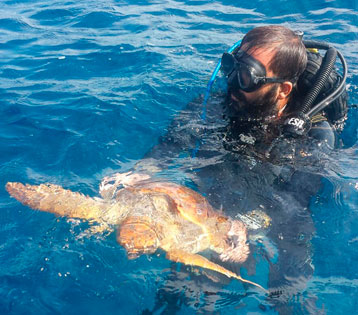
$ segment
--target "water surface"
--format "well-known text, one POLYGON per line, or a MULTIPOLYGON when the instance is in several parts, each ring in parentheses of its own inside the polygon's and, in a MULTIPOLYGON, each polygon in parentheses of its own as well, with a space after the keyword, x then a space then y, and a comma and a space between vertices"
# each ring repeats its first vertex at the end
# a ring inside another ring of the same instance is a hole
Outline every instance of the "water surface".
MULTIPOLYGON (((204 1, 31 1, 2 1, 0 16, 0 171, 2 188, 8 180, 35 184, 50 182, 93 196, 97 195, 99 181, 103 176, 132 168, 167 130, 171 120, 193 99, 204 92, 206 84, 221 54, 253 27, 268 24, 281 24, 304 31, 306 38, 329 41, 344 53, 349 67, 348 88, 351 104, 357 104, 358 74, 357 50, 358 44, 358 6, 355 0, 312 1, 256 0, 240 4, 232 0, 204 1)), ((9 197, 4 188, 0 192, 0 233, 1 237, 0 260, 1 265, 0 312, 12 314, 80 313, 95 314, 136 314, 153 307, 157 293, 164 285, 170 272, 170 264, 163 256, 143 257, 133 261, 127 260, 124 250, 117 245, 114 235, 85 238, 79 236, 89 226, 84 223, 30 210, 9 197)), ((343 148, 335 152, 323 169, 310 170, 323 175, 322 187, 317 195, 312 196, 310 204, 315 230, 312 242, 314 274, 305 290, 291 302, 298 305, 309 296, 316 296, 315 305, 330 314, 354 313, 357 308, 358 211, 357 110, 352 108, 343 135, 343 148)), ((264 297, 254 290, 246 292, 241 284, 233 281, 215 289, 213 296, 217 299, 213 309, 226 314, 256 312, 264 312, 260 304, 266 304, 264 297)), ((172 289, 180 295, 191 291, 187 302, 171 301, 179 305, 179 313, 194 313, 199 309, 203 310, 208 302, 200 300, 200 290, 184 291, 185 282, 172 289)), ((177 169, 175 164, 166 177, 187 185, 192 170, 183 168, 177 169)), ((259 272, 259 281, 266 283, 267 269, 259 272)), ((253 188, 248 180, 246 189, 253 188)), ((266 313, 276 311, 266 307, 266 313)))

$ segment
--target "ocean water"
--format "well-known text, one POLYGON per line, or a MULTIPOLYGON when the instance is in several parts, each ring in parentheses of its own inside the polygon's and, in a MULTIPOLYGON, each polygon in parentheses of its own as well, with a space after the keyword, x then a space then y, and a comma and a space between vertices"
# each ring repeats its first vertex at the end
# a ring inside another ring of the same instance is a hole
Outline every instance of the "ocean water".
MULTIPOLYGON (((354 0, 337 0, 289 1, 285 0, 221 1, 113 1, 50 1, 2 0, 0 14, 0 238, 0 313, 8 314, 139 314, 154 307, 157 293, 165 284, 172 264, 162 256, 143 256, 135 260, 128 260, 124 250, 116 243, 114 234, 88 237, 82 236, 88 224, 33 211, 10 198, 4 188, 7 181, 15 181, 34 184, 49 182, 93 196, 98 196, 98 186, 103 176, 130 169, 157 143, 160 136, 165 134, 172 119, 193 99, 202 93, 221 54, 253 27, 268 24, 279 24, 304 31, 306 38, 328 41, 343 52, 349 67, 348 79, 349 105, 357 104, 358 76, 358 3, 354 0)), ((314 274, 303 291, 294 297, 290 304, 301 304, 306 295, 315 295, 316 307, 329 314, 354 314, 358 308, 358 232, 358 112, 352 105, 342 137, 343 147, 333 153, 334 163, 324 175, 320 192, 311 198, 310 204, 315 231, 312 241, 314 274)), ((277 313, 273 308, 263 306, 265 297, 253 289, 246 294, 241 285, 233 281, 218 288, 214 295, 218 299, 211 310, 226 314, 277 313)), ((184 293, 193 292, 187 303, 173 299, 169 302, 178 306, 178 314, 206 312, 204 301, 196 303, 195 288, 188 288, 184 293)), ((175 167, 168 177, 185 184, 185 175, 175 173, 175 167)), ((183 287, 172 288, 178 296, 184 295, 183 287)))

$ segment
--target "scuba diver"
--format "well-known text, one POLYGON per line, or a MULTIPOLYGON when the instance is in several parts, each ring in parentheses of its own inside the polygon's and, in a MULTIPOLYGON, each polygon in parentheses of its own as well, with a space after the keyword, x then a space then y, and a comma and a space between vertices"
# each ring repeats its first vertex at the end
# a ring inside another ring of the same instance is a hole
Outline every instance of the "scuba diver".
POLYGON ((221 138, 227 151, 250 152, 259 157, 282 160, 282 142, 289 142, 287 151, 294 150, 289 139, 293 137, 302 141, 310 139, 331 149, 339 145, 338 136, 344 125, 348 111, 346 85, 347 66, 343 55, 328 43, 302 39, 303 34, 278 25, 255 27, 224 54, 213 73, 204 96, 189 103, 183 111, 175 117, 165 136, 161 137, 158 144, 145 157, 151 159, 155 167, 163 168, 167 166, 163 158, 169 151, 168 162, 173 162, 170 158, 180 154, 196 157, 205 149, 205 144, 211 143, 206 138, 218 130, 212 127, 221 124, 221 129, 217 137, 221 138), (211 93, 211 88, 220 69, 225 76, 227 83, 227 93, 211 93), (337 55, 341 61, 343 70, 342 77, 335 69, 337 55), (325 50, 326 54, 322 57, 318 50, 325 50), (275 146, 279 142, 281 146, 275 146))
MULTIPOLYGON (((337 135, 342 130, 348 111, 345 83, 347 72, 347 66, 341 53, 329 44, 323 42, 303 40, 302 34, 282 26, 271 25, 253 28, 222 57, 210 80, 204 97, 190 103, 173 121, 166 134, 134 169, 140 171, 164 172, 167 177, 173 171, 173 178, 185 178, 186 183, 203 194, 216 209, 222 209, 228 216, 237 217, 238 212, 243 213, 259 208, 271 217, 272 221, 267 236, 273 249, 251 258, 243 266, 254 275, 255 266, 265 261, 268 265, 268 287, 271 293, 267 300, 268 306, 283 314, 302 312, 316 314, 320 312, 316 305, 316 299, 308 293, 301 303, 302 309, 293 309, 289 302, 296 296, 296 301, 313 274, 311 242, 315 230, 311 214, 308 209, 310 200, 317 192, 320 186, 320 175, 305 162, 321 166, 322 152, 328 152, 338 146, 337 135), (211 87, 220 69, 227 80, 227 93, 211 93, 211 87), (335 69, 337 55, 341 61, 343 70, 342 77, 335 69), (318 50, 326 50, 323 58, 318 50), (305 161, 300 167, 300 159, 305 161)), ((180 303, 189 303, 194 309, 198 307, 205 312, 216 311, 215 303, 223 296, 214 292, 220 292, 221 286, 192 274, 190 284, 187 274, 174 271, 168 279, 169 286, 158 289, 156 304, 152 310, 170 314, 180 310, 180 303), (200 297, 193 302, 193 292, 200 297)), ((225 266, 238 273, 241 266, 225 266)))
POLYGON ((230 120, 230 130, 233 135, 258 126, 276 125, 276 138, 278 133, 288 136, 307 135, 323 141, 333 149, 336 144, 335 131, 341 131, 348 111, 345 83, 347 68, 344 58, 336 49, 325 43, 313 41, 302 41, 302 32, 294 32, 282 26, 271 25, 254 28, 245 35, 239 47, 234 49, 231 53, 224 53, 221 62, 221 68, 227 78, 228 89, 227 102, 227 114, 230 120), (342 79, 334 69, 337 53, 342 60, 344 74, 342 79), (316 48, 320 48, 328 50, 323 59, 316 48))

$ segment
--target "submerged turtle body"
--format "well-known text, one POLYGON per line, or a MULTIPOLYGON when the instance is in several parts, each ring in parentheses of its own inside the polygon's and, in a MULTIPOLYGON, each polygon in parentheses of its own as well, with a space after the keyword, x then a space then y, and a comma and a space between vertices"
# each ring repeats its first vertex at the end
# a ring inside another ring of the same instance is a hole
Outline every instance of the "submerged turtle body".
MULTIPOLYGON (((173 183, 163 182, 147 182, 120 190, 117 194, 116 201, 122 203, 126 200, 133 198, 135 200, 131 206, 131 214, 135 216, 140 221, 151 219, 151 224, 146 224, 156 228, 157 237, 160 239, 161 248, 167 251, 174 249, 184 250, 189 252, 196 253, 209 248, 221 254, 227 251, 231 250, 233 244, 227 241, 227 236, 231 228, 232 223, 228 218, 221 215, 213 209, 204 197, 190 189, 173 183), (151 209, 152 204, 155 210, 151 209), (129 198, 129 194, 133 195, 129 198)), ((243 242, 241 250, 236 260, 241 262, 245 260, 248 253, 248 249, 246 243, 246 234, 244 230, 241 236, 243 242)), ((120 229, 121 235, 127 221, 121 223, 120 229)), ((125 247, 122 240, 124 237, 120 236, 118 240, 125 247)), ((137 232, 135 237, 139 238, 137 232)))
POLYGON ((60 186, 49 184, 36 186, 17 183, 7 183, 6 188, 9 194, 24 204, 34 209, 54 213, 61 216, 84 219, 100 224, 93 225, 93 232, 117 229, 117 241, 126 249, 129 258, 134 258, 142 254, 152 254, 159 248, 167 252, 167 258, 171 260, 214 270, 226 275, 255 285, 263 289, 259 285, 243 279, 238 275, 196 253, 209 249, 218 253, 223 261, 228 260, 239 262, 245 261, 249 252, 245 225, 240 221, 230 219, 215 211, 203 196, 186 187, 172 183, 151 181, 144 177, 127 173, 104 179, 100 187, 100 193, 104 198, 92 198, 64 189, 60 186))

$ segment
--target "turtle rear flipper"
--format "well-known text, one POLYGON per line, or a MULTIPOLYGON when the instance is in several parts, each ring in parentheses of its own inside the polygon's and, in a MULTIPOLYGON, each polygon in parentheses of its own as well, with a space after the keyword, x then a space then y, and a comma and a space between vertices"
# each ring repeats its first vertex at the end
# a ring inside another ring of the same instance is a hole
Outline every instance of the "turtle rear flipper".
POLYGON ((240 276, 229 270, 217 264, 212 262, 206 258, 202 256, 197 254, 193 254, 180 250, 171 250, 167 252, 167 258, 173 261, 178 262, 185 264, 204 268, 212 270, 220 273, 225 275, 230 278, 234 278, 243 282, 251 284, 258 287, 267 293, 267 290, 260 285, 256 283, 249 280, 244 279, 240 276))

